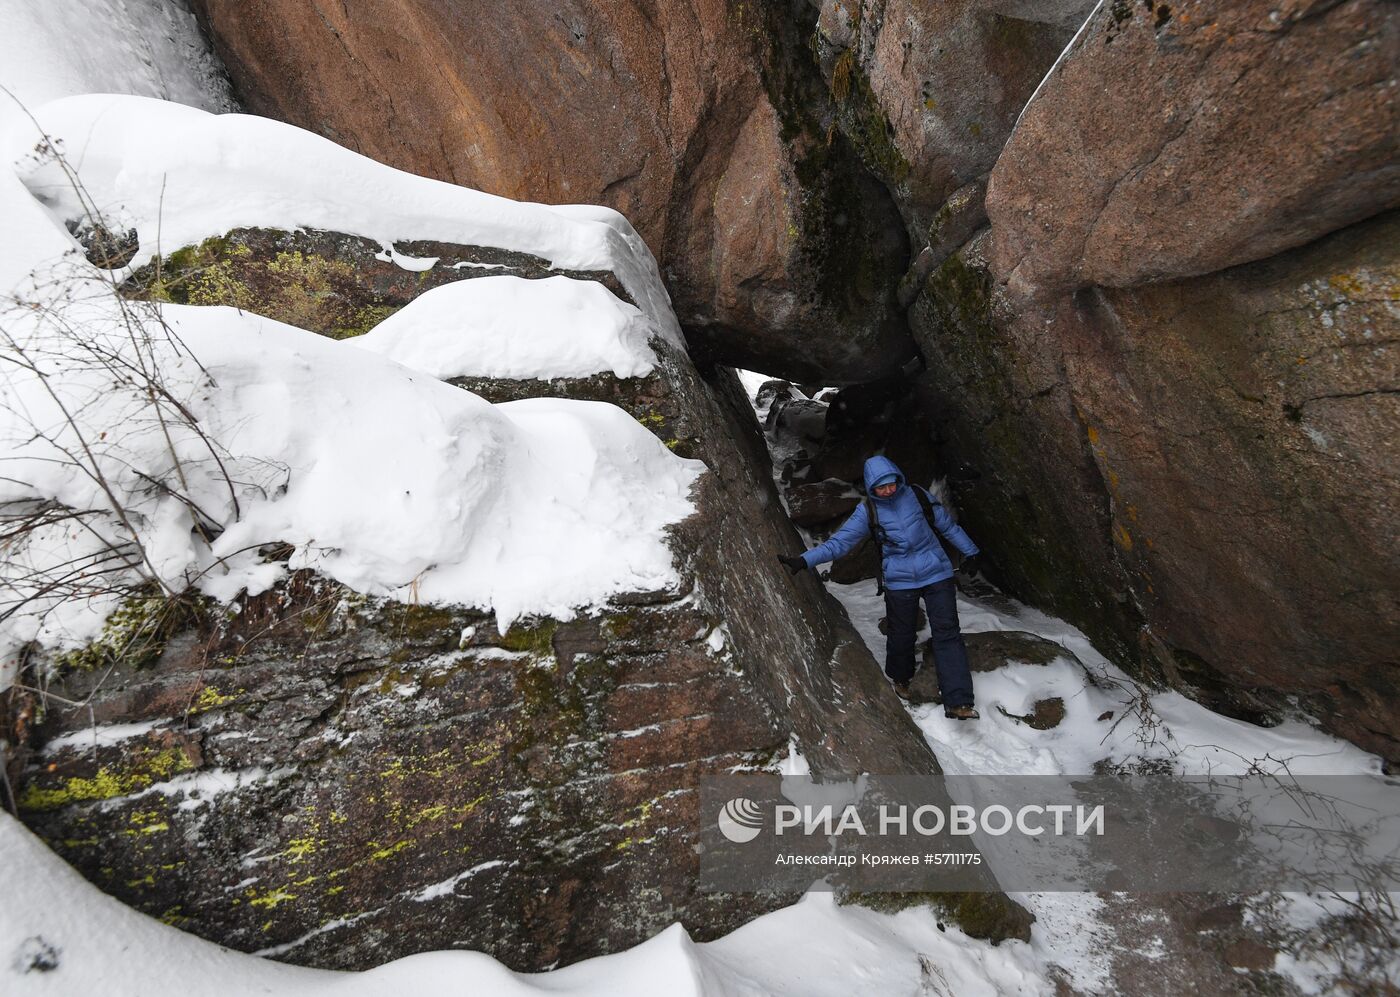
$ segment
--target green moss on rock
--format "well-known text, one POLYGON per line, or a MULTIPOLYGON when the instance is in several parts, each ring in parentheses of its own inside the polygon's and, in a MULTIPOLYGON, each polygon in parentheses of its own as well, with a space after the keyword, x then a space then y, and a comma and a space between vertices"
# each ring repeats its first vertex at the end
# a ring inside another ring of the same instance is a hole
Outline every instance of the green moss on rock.
POLYGON ((209 601, 193 593, 170 597, 153 588, 124 600, 107 618, 98 637, 86 646, 60 655, 54 660, 57 667, 94 670, 118 664, 125 667, 138 668, 146 666, 158 659, 172 636, 181 628, 198 622, 209 613, 209 601))
POLYGON ((547 618, 533 623, 519 623, 512 625, 508 631, 500 640, 500 647, 510 651, 527 653, 534 657, 545 658, 552 656, 553 652, 552 642, 557 626, 557 621, 547 618))
POLYGON ((866 166, 892 187, 898 187, 909 179, 910 163, 898 147, 893 127, 880 105, 867 76, 849 49, 836 60, 831 84, 832 94, 837 103, 843 130, 866 166))
POLYGON ((193 305, 224 305, 255 313, 337 339, 362 335, 400 307, 383 300, 367 284, 351 260, 292 248, 269 250, 260 244, 256 252, 247 240, 251 234, 240 231, 177 250, 162 260, 138 270, 126 288, 129 294, 159 301, 193 305))
POLYGON ((972 937, 991 941, 995 944, 1010 939, 1030 941, 1030 928, 1035 919, 1033 915, 1000 892, 915 892, 881 893, 849 892, 840 897, 840 902, 891 914, 916 907, 928 907, 940 913, 972 937))

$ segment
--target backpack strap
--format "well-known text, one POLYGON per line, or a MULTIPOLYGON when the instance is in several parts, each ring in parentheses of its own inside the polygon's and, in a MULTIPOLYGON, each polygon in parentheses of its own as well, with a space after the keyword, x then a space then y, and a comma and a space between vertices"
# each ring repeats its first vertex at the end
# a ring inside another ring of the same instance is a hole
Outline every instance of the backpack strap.
POLYGON ((887 539, 887 534, 879 521, 873 501, 868 494, 863 500, 868 516, 871 537, 875 540, 877 547, 877 595, 883 595, 885 591, 883 566, 884 556, 884 549, 887 539))
POLYGON ((926 489, 916 484, 913 488, 931 532, 936 542, 943 550, 950 563, 954 563, 945 543, 936 524, 933 507, 936 504, 941 505, 926 489))
POLYGON ((937 534, 937 529, 932 506, 934 501, 929 493, 922 486, 914 485, 914 490, 925 518, 928 522, 931 529, 937 534))

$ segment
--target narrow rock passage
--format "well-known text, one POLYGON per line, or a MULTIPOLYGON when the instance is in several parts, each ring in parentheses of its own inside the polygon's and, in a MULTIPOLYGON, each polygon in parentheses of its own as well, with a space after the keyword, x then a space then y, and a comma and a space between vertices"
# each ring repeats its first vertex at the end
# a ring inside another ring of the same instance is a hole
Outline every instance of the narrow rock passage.
MULTIPOLYGON (((969 649, 981 717, 975 724, 946 719, 932 698, 936 691, 926 628, 921 635, 922 656, 909 709, 947 775, 954 800, 959 780, 982 776, 1086 774, 1103 766, 1192 774, 1270 760, 1296 772, 1380 774, 1380 759, 1294 718, 1268 730, 1216 714, 1177 693, 1145 689, 1105 658, 1079 629, 1011 599, 981 577, 959 578, 958 612, 969 649)), ((1125 993, 1150 995, 1263 993, 1289 995, 1322 992, 1349 985, 1358 993, 1385 993, 1400 971, 1394 946, 1365 972, 1349 966, 1341 955, 1319 952, 1325 937, 1345 948, 1362 945, 1360 932, 1348 935, 1335 914, 1346 906, 1338 897, 1326 898, 1315 935, 1301 927, 1311 895, 1105 892, 1031 892, 1012 895, 1036 915, 1032 944, 1060 994, 1125 993)), ((826 587, 840 602, 877 661, 883 661, 885 606, 871 577, 843 584, 828 577, 826 587)), ((766 420, 775 478, 793 514, 793 491, 802 488, 800 464, 813 458, 775 418, 766 420)), ((761 424, 783 392, 768 387, 754 402, 761 424)), ((821 536, 799 527, 806 540, 821 536)))

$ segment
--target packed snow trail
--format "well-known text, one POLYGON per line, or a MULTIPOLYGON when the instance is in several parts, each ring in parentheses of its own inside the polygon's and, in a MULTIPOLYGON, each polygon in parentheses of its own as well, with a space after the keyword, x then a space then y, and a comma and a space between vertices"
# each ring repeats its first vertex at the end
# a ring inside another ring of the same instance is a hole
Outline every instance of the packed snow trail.
MULTIPOLYGON (((1297 716, 1268 729, 1222 716, 1175 692, 1147 692, 1099 653, 1077 628, 1001 595, 984 582, 976 582, 977 597, 961 590, 957 601, 963 632, 1014 631, 1029 633, 1064 647, 1068 654, 1044 665, 1014 662, 973 676, 981 720, 968 722, 946 719, 941 706, 930 704, 907 707, 939 760, 955 799, 972 800, 978 775, 1069 775, 1090 773, 1100 763, 1128 766, 1157 762, 1180 774, 1239 774, 1251 769, 1299 775, 1363 776, 1388 786, 1381 758, 1322 732, 1297 716), (1035 702, 1055 698, 1065 703, 1065 718, 1049 730, 1038 730, 1014 718, 1031 713, 1035 702)), ((1220 956, 1202 953, 1193 920, 1210 915, 1231 899, 1196 894, 1180 902, 1151 894, 1013 893, 1036 916, 1031 943, 1043 972, 1081 993, 1233 992, 1240 977, 1220 956)), ((1262 894, 1241 898, 1244 928, 1254 921, 1259 934, 1273 942, 1306 940, 1311 925, 1348 913, 1347 897, 1304 894, 1262 894)), ((1298 953, 1258 948, 1268 957, 1282 993, 1316 994, 1328 991, 1342 967, 1325 948, 1298 953)), ((846 585, 827 582, 878 661, 883 661, 884 637, 878 629, 885 607, 872 581, 846 585)), ((1400 979, 1400 954, 1393 953, 1392 979, 1400 979)))

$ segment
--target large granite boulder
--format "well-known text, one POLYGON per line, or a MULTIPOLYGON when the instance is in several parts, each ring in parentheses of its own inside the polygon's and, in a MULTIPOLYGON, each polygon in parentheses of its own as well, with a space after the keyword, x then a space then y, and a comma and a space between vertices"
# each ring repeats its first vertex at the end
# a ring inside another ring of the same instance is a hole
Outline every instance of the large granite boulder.
MULTIPOLYGON (((451 380, 494 401, 551 394, 619 404, 671 447, 708 465, 692 493, 697 511, 670 536, 681 583, 671 590, 629 593, 573 619, 526 618, 499 634, 494 616, 462 606, 410 605, 367 599, 305 571, 227 610, 195 602, 167 615, 157 646, 101 659, 98 671, 71 670, 49 685, 48 710, 19 688, 3 697, 8 731, 20 750, 14 769, 21 818, 90 880, 139 909, 218 942, 304 964, 359 969, 420 950, 481 948, 516 969, 537 969, 631 946, 678 920, 698 939, 716 936, 795 897, 699 892, 700 777, 773 765, 795 741, 818 778, 867 772, 938 772, 934 756, 839 607, 810 575, 792 579, 772 555, 798 545, 775 494, 761 436, 734 372, 714 367, 704 379, 686 355, 656 337, 657 368, 649 375, 515 380, 464 376, 451 380)), ((440 258, 435 268, 402 277, 375 264, 378 244, 334 232, 242 230, 174 254, 133 277, 127 292, 206 303, 247 300, 276 313, 287 307, 327 335, 346 335, 345 314, 390 312, 439 279, 502 279, 485 273, 544 276, 548 263, 486 247, 398 244, 440 258), (291 253, 311 272, 338 275, 312 308, 271 281, 291 253)), ((934 897, 956 921, 985 938, 1026 937, 1030 917, 996 889, 989 873, 987 892, 934 897)), ((276 561, 291 552, 269 544, 263 556, 276 561)))
POLYGON ((1400 26, 1395 5, 1368 0, 1314 3, 918 3, 911 0, 823 0, 815 17, 816 57, 837 105, 837 123, 896 198, 917 255, 899 290, 928 369, 918 378, 928 433, 909 428, 910 448, 950 481, 966 524, 1011 592, 1083 626, 1110 656, 1238 716, 1268 723, 1292 695, 1333 730, 1391 758, 1400 757, 1400 728, 1382 705, 1395 687, 1394 502, 1395 493, 1394 218, 1376 216, 1400 202, 1395 82, 1400 26))
POLYGON ((678 316, 694 344, 721 362, 801 379, 860 380, 885 374, 912 356, 912 343, 894 305, 893 290, 905 266, 906 245, 886 192, 862 172, 849 148, 826 133, 808 92, 821 95, 820 81, 792 30, 767 8, 719 0, 464 3, 453 0, 251 0, 237 3, 195 0, 195 6, 248 111, 295 123, 392 166, 510 197, 552 203, 601 203, 626 214, 659 261, 678 316))
POLYGON ((981 473, 953 482, 964 521, 1009 590, 1084 627, 1106 651, 1234 715, 1264 722, 1291 696, 1329 729, 1393 760, 1400 757, 1400 727, 1394 710, 1400 625, 1395 497, 1400 493, 1395 296, 1400 285, 1400 217, 1392 212, 1287 253, 1220 273, 1129 290, 1091 290, 1035 308, 998 284, 987 261, 985 233, 932 274, 911 314, 929 363, 923 382, 944 462, 967 464, 981 473))
MULTIPOLYGON (((941 209, 956 191, 970 184, 978 191, 970 206, 975 228, 981 221, 981 190, 975 186, 991 170, 1024 105, 1093 4, 1080 0, 1033 4, 966 0, 932 3, 921 0, 823 0, 816 26, 817 55, 838 109, 838 124, 859 150, 866 165, 889 186, 896 197, 916 250, 939 240, 940 231, 952 218, 941 209)), ((969 229, 949 250, 972 233, 969 229)))
POLYGON ((1400 64, 1400 9, 1385 0, 1280 3, 1276 0, 1190 0, 1181 3, 1104 3, 1026 109, 992 174, 986 203, 994 232, 990 252, 995 273, 1019 291, 1041 293, 1093 285, 1121 287, 1221 270, 1291 249, 1400 203, 1400 114, 1397 110, 1396 66, 1400 64))

